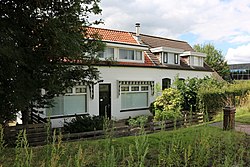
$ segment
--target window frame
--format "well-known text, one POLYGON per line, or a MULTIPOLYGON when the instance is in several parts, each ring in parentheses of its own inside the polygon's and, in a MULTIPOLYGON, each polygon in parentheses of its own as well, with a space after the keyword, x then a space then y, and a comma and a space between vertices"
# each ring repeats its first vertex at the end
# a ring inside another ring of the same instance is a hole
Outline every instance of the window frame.
POLYGON ((149 85, 121 85, 120 91, 121 91, 121 97, 124 94, 129 94, 142 93, 146 93, 146 106, 140 107, 132 107, 134 106, 130 107, 122 108, 122 97, 121 100, 121 112, 127 111, 140 110, 144 109, 148 109, 149 105, 149 96, 150 90, 149 85), (121 90, 123 89, 123 87, 127 87, 125 88, 129 87, 129 90, 125 91, 121 90), (132 89, 134 87, 139 87, 139 91, 138 89, 137 91, 132 89), (147 89, 144 88, 148 87, 147 88, 147 89))
POLYGON ((171 87, 171 79, 169 78, 163 78, 162 81, 162 90, 164 90, 171 87), (166 82, 163 81, 168 81, 166 85, 166 82))
POLYGON ((179 64, 179 54, 175 53, 174 54, 174 64, 179 64))
MULTIPOLYGON (((66 89, 68 90, 72 90, 67 92, 65 89, 65 93, 66 94, 57 96, 61 98, 59 102, 61 106, 63 109, 63 111, 59 112, 62 114, 57 114, 53 115, 53 107, 47 108, 46 111, 46 116, 52 116, 50 117, 58 116, 62 116, 60 115, 66 116, 71 115, 73 114, 66 114, 65 111, 65 102, 64 104, 65 97, 76 96, 83 96, 83 95, 85 96, 85 100, 84 101, 85 105, 84 107, 85 109, 86 110, 81 113, 80 114, 88 113, 87 106, 88 106, 87 99, 87 86, 85 85, 81 85, 77 84, 76 86, 69 88, 66 89), (78 88, 81 88, 86 90, 83 92, 78 92, 80 93, 76 92, 77 87, 78 88), (48 115, 48 113, 49 111, 50 112, 49 114, 51 115, 48 115)), ((80 113, 73 113, 75 114, 79 114, 80 113)))
POLYGON ((163 52, 163 63, 167 63, 166 64, 169 62, 169 56, 168 52, 163 52))
POLYGON ((102 60, 107 59, 114 59, 115 57, 115 48, 111 47, 105 47, 104 51, 100 52, 98 52, 97 57, 100 59, 104 59, 102 60), (110 56, 108 55, 108 51, 106 50, 111 49, 113 50, 113 54, 110 56), (103 54, 103 57, 100 57, 100 54, 103 54))
POLYGON ((139 62, 143 62, 143 51, 133 49, 119 48, 118 49, 118 57, 117 55, 119 61, 120 60, 127 61, 131 61, 135 62, 135 61, 139 62), (132 51, 133 55, 132 54, 133 59, 131 58, 123 58, 119 57, 121 56, 120 52, 121 54, 121 50, 126 51, 132 51), (137 58, 140 57, 140 59, 137 58), (139 53, 139 57, 138 55, 139 53))

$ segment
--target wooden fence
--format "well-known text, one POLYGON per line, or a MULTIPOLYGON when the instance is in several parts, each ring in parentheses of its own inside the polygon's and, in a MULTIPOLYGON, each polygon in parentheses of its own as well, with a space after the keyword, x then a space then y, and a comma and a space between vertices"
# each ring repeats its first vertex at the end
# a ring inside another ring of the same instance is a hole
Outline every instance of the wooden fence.
POLYGON ((48 120, 45 118, 40 117, 40 115, 38 114, 33 113, 35 112, 31 112, 31 120, 33 124, 35 124, 44 123, 44 124, 48 123, 48 120))
MULTIPOLYGON (((26 129, 27 137, 30 146, 44 145, 48 143, 47 142, 48 137, 51 137, 51 131, 49 128, 49 135, 48 133, 46 124, 42 123, 38 123, 40 124, 20 125, 15 126, 17 127, 9 127, 5 128, 5 141, 6 141, 13 144, 17 138, 17 136, 20 131, 21 130, 26 129)), ((203 123, 203 114, 198 113, 194 115, 185 115, 184 118, 175 120, 169 120, 162 122, 151 122, 146 124, 144 128, 145 128, 145 133, 153 133, 162 130, 170 130, 176 128, 185 127, 196 124, 203 123)), ((103 130, 96 130, 96 131, 66 134, 62 134, 61 137, 63 141, 75 141, 85 139, 95 139, 104 138, 105 136, 105 131, 103 130)), ((113 127, 111 131, 111 129, 109 129, 109 133, 111 133, 112 132, 113 137, 129 136, 134 135, 139 132, 140 128, 138 127, 124 126, 120 126, 118 127, 113 127)))
POLYGON ((4 128, 4 139, 7 143, 10 146, 14 146, 16 143, 17 138, 19 133, 23 133, 24 129, 26 131, 26 135, 28 142, 30 146, 44 145, 48 143, 47 142, 48 135, 50 136, 47 131, 47 127, 46 124, 42 123, 38 123, 40 124, 35 124, 21 125, 13 126, 4 128))
MULTIPOLYGON (((204 123, 203 122, 203 115, 202 113, 198 113, 194 115, 185 115, 184 118, 175 120, 169 120, 162 122, 151 122, 146 124, 144 128, 145 128, 145 131, 147 134, 156 132, 162 130, 170 130, 175 128, 186 127, 196 124, 204 123)), ((84 132, 79 133, 63 134, 62 136, 62 140, 70 140, 68 141, 76 140, 80 140, 84 138, 87 139, 93 139, 104 138, 105 132, 106 131, 100 130, 96 130, 98 131, 84 132)), ((135 135, 141 129, 138 127, 125 126, 121 126, 119 127, 114 127, 112 132, 114 137, 128 136, 135 135)))

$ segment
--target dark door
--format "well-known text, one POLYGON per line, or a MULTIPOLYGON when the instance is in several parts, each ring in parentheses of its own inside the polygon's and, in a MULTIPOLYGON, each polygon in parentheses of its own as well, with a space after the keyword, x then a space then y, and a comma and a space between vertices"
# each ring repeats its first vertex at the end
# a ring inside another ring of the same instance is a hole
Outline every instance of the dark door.
POLYGON ((101 116, 105 116, 105 115, 109 118, 111 118, 111 85, 109 84, 99 84, 99 115, 101 116))

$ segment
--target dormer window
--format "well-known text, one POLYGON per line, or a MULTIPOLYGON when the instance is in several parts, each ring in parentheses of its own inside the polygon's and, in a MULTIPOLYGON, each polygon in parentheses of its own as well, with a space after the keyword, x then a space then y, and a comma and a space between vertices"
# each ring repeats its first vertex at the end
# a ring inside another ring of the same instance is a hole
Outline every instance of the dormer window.
POLYGON ((165 52, 163 54, 163 63, 168 63, 168 54, 169 53, 165 52))
POLYGON ((104 59, 112 58, 113 60, 114 56, 114 48, 110 48, 109 47, 105 48, 104 52, 99 52, 98 55, 99 58, 104 59))
POLYGON ((174 62, 175 64, 179 64, 179 55, 178 54, 174 54, 174 62))
POLYGON ((133 50, 123 49, 119 49, 119 59, 126 60, 137 60, 141 61, 142 59, 142 51, 133 50))

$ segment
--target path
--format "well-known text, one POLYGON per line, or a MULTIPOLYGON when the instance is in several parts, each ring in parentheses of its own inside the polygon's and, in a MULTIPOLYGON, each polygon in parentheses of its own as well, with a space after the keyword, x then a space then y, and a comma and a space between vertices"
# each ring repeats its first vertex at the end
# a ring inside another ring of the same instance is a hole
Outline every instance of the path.
MULTIPOLYGON (((235 124, 235 130, 237 131, 247 133, 245 134, 250 135, 250 125, 248 124, 249 125, 245 124, 244 124, 237 122, 235 124)), ((223 123, 221 122, 217 122, 209 124, 212 126, 216 126, 222 128, 223 128, 223 123)))

